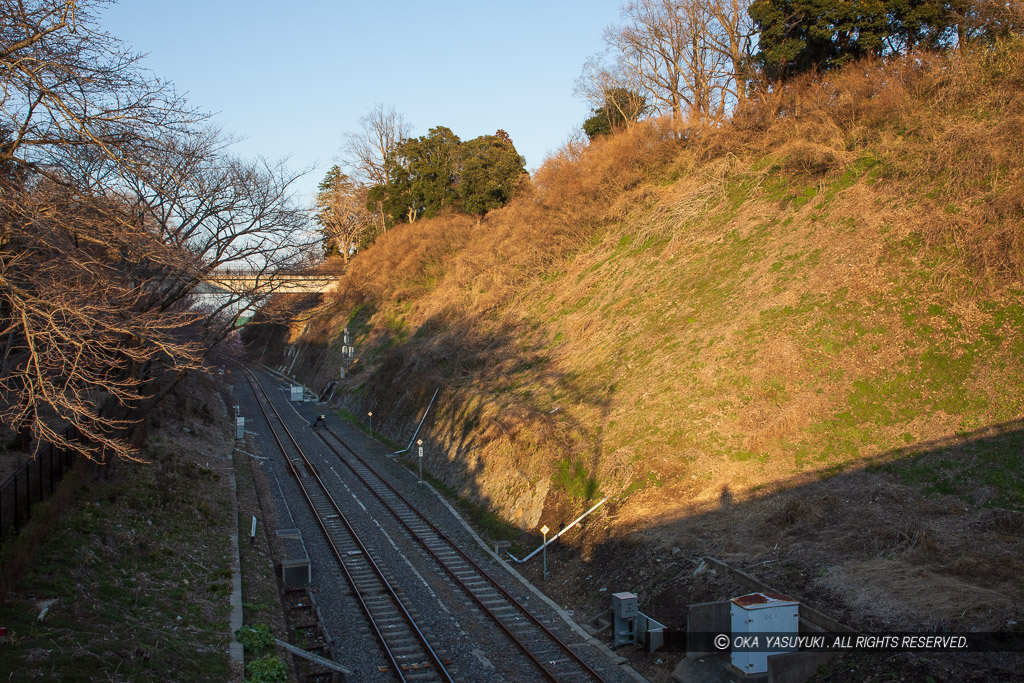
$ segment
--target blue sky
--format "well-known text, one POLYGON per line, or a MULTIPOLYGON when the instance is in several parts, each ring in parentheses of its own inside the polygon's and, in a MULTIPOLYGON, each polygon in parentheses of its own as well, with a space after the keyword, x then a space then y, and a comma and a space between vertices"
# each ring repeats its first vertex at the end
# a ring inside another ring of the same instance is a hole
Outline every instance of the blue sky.
POLYGON ((572 93, 585 59, 601 49, 603 27, 617 20, 620 0, 522 0, 508 3, 474 2, 341 1, 187 0, 122 0, 99 15, 104 28, 139 52, 149 53, 144 66, 171 82, 198 107, 216 113, 215 121, 227 132, 246 139, 234 148, 242 156, 289 157, 293 169, 316 167, 298 186, 308 199, 329 167, 337 161, 343 134, 358 129, 358 117, 378 103, 395 107, 421 136, 436 125, 446 125, 464 140, 505 128, 532 170, 540 165, 546 155, 560 147, 588 115, 588 105, 572 93))

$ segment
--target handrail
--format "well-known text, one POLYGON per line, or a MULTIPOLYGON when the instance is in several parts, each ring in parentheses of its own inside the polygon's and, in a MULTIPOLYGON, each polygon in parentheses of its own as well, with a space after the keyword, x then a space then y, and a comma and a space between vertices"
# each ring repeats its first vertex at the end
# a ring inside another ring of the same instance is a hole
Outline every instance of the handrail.
POLYGON ((437 387, 435 391, 407 447, 401 450, 390 454, 392 456, 396 456, 408 452, 411 448, 417 437, 429 411, 439 391, 440 387, 437 387))
POLYGON ((292 654, 300 657, 330 670, 348 675, 353 675, 353 671, 331 660, 307 651, 282 640, 275 638, 275 643, 280 647, 292 654))
POLYGON ((561 530, 549 540, 544 543, 524 558, 520 560, 509 552, 507 554, 516 562, 521 564, 527 561, 556 540, 580 521, 607 501, 609 497, 605 497, 600 501, 577 518, 567 526, 561 530))

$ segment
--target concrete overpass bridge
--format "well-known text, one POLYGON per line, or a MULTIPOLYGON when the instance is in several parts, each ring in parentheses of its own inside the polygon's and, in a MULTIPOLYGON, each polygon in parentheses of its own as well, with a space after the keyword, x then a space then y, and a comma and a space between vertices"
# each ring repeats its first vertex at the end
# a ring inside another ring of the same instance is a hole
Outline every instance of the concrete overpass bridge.
POLYGON ((278 293, 325 293, 336 289, 338 280, 344 271, 337 269, 317 271, 301 271, 283 270, 275 271, 240 268, 225 268, 212 271, 204 280, 204 284, 213 292, 248 293, 256 292, 261 294, 278 293))

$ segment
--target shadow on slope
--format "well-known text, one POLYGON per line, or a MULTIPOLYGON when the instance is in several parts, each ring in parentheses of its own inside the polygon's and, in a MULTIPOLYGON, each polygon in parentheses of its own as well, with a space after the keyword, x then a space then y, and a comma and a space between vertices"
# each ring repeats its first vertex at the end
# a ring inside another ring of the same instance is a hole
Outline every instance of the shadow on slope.
MULTIPOLYGON (((1024 569, 1024 420, 1016 420, 950 438, 892 451, 872 459, 865 468, 836 474, 827 470, 779 482, 767 482, 761 490, 743 494, 726 486, 703 490, 697 482, 686 488, 647 490, 610 510, 617 528, 612 537, 597 522, 548 555, 555 577, 551 592, 589 611, 603 609, 609 593, 625 590, 639 593, 642 609, 671 626, 683 627, 689 603, 731 598, 746 590, 706 571, 697 571, 702 556, 712 556, 751 574, 772 587, 818 607, 857 628, 876 631, 950 629, 1003 630, 1024 623, 1024 588, 1018 579, 1024 569)), ((551 526, 560 520, 543 519, 551 526)))

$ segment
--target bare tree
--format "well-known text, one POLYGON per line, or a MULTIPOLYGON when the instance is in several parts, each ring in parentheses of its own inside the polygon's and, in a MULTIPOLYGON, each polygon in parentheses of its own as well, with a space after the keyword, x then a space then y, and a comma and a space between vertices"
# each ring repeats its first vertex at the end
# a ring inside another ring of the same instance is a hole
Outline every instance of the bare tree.
POLYGON ((615 71, 629 74, 674 120, 681 123, 684 117, 692 123, 713 123, 721 120, 731 105, 745 96, 745 77, 743 70, 747 64, 752 34, 746 12, 747 0, 631 0, 622 9, 623 24, 606 28, 604 39, 617 62, 615 71))
POLYGON ((198 312, 191 307, 197 287, 217 265, 244 263, 266 272, 302 257, 302 245, 312 242, 304 213, 291 203, 292 176, 281 165, 236 160, 225 153, 226 139, 201 126, 206 118, 177 96, 171 85, 148 76, 133 53, 98 27, 94 11, 104 0, 0 0, 0 337, 0 420, 20 432, 26 441, 50 441, 93 457, 134 456, 119 432, 132 421, 129 411, 153 394, 157 372, 180 374, 197 366, 209 345, 229 332, 233 319, 219 311, 198 312), (64 427, 73 427, 85 440, 68 438, 64 427))
POLYGON ((587 100, 595 111, 605 108, 613 108, 616 120, 622 121, 627 128, 646 114, 648 108, 642 94, 646 90, 634 71, 623 67, 622 62, 607 63, 607 53, 590 56, 585 63, 582 72, 575 85, 574 94, 587 100))
POLYGON ((366 207, 368 190, 365 185, 352 180, 336 166, 329 171, 327 176, 320 186, 320 191, 317 196, 317 221, 322 227, 326 242, 325 252, 329 254, 336 253, 342 256, 346 266, 367 230, 372 227, 373 217, 366 207))
POLYGON ((725 88, 727 95, 732 97, 737 105, 746 99, 746 87, 750 77, 751 57, 756 30, 748 11, 751 0, 707 0, 709 11, 714 20, 707 38, 713 48, 726 57, 728 68, 725 88))
POLYGON ((216 331, 215 342, 230 330, 219 324, 221 311, 234 310, 241 313, 240 302, 257 305, 274 291, 273 274, 279 270, 294 269, 309 262, 317 244, 317 236, 309 227, 308 216, 295 205, 292 196, 295 177, 282 162, 252 161, 224 155, 222 142, 215 131, 197 131, 187 136, 177 136, 152 154, 146 174, 133 176, 129 194, 140 216, 156 231, 161 242, 187 258, 169 266, 155 263, 145 275, 152 284, 150 301, 165 310, 188 296, 217 269, 227 267, 246 270, 253 276, 250 284, 227 293, 208 321, 207 330, 216 331))
POLYGON ((179 335, 196 317, 183 306, 167 311, 139 310, 148 293, 121 267, 123 262, 161 251, 148 230, 124 230, 107 221, 114 207, 99 212, 63 187, 45 181, 31 186, 27 197, 10 196, 4 210, 5 240, 0 253, 0 308, 4 329, 0 329, 3 357, 0 367, 0 419, 20 432, 23 446, 46 441, 99 458, 112 454, 134 457, 119 433, 130 424, 126 410, 140 400, 145 383, 141 374, 146 365, 157 360, 178 373, 197 367, 201 348, 179 335), (72 439, 62 429, 69 424, 85 439, 72 439))
MULTIPOLYGON (((405 120, 403 115, 395 111, 394 107, 378 104, 359 119, 360 131, 346 133, 342 151, 343 161, 354 170, 354 180, 368 186, 388 186, 393 179, 392 174, 398 162, 398 150, 400 143, 411 135, 412 127, 405 120)), ((382 201, 377 201, 377 213, 382 231, 386 229, 386 218, 382 201)))

